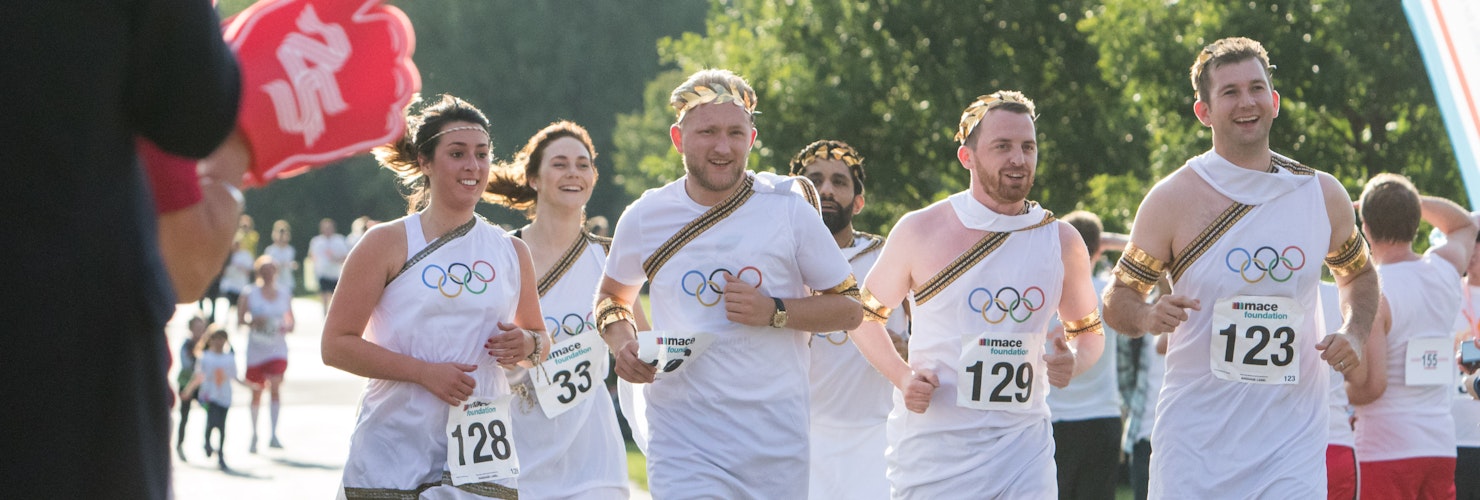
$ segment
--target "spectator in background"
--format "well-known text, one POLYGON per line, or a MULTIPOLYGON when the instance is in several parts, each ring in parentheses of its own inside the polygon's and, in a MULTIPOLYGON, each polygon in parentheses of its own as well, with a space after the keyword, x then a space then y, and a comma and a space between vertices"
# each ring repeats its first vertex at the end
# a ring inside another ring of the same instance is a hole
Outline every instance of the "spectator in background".
POLYGON ((273 243, 263 250, 263 254, 271 258, 276 265, 280 275, 277 282, 287 285, 290 290, 296 290, 296 283, 293 272, 299 268, 296 258, 296 249, 291 246, 291 227, 286 220, 278 220, 274 223, 271 235, 273 243))
POLYGON ((608 219, 603 216, 598 215, 588 219, 586 222, 586 231, 591 234, 604 237, 609 237, 609 224, 608 219))
POLYGON ((337 234, 335 224, 332 219, 326 218, 320 221, 320 234, 312 238, 310 242, 308 259, 312 259, 314 273, 318 281, 318 288, 325 314, 327 310, 340 277, 341 269, 349 251, 349 246, 344 236, 337 234))
POLYGON ((242 214, 239 218, 239 225, 237 233, 237 237, 241 242, 241 248, 247 251, 251 257, 255 259, 259 250, 260 235, 255 228, 253 217, 247 214, 242 214))
POLYGON ((376 223, 367 216, 360 216, 353 221, 351 227, 351 231, 346 237, 346 243, 348 247, 352 249, 360 240, 368 229, 376 223))
POLYGON ((254 257, 251 252, 243 247, 240 239, 235 239, 232 244, 232 250, 220 279, 221 295, 228 300, 228 312, 227 317, 231 317, 231 311, 235 310, 241 294, 253 278, 254 257))

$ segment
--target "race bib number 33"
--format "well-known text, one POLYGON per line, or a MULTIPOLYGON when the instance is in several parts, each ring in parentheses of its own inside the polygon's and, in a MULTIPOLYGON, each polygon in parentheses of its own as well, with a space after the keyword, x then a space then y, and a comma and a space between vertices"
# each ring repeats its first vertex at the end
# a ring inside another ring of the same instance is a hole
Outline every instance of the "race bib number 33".
POLYGON ((547 418, 553 419, 580 404, 590 395, 594 385, 604 383, 606 372, 607 348, 596 333, 592 331, 555 344, 551 348, 549 357, 540 369, 532 371, 537 396, 541 407, 547 418))
POLYGON ((1033 399, 1046 396, 1034 394, 1035 378, 1044 375, 1042 359, 1045 335, 1041 333, 989 333, 964 341, 957 372, 957 404, 962 407, 983 410, 1025 411, 1031 408, 1033 399))
POLYGON ((1303 335, 1311 332, 1299 332, 1305 312, 1294 298, 1270 296, 1236 296, 1216 301, 1211 325, 1210 366, 1213 375, 1224 380, 1261 384, 1295 384, 1299 382, 1299 353, 1296 341, 1297 334, 1303 335))
POLYGON ((520 469, 509 424, 512 394, 495 400, 472 398, 460 405, 449 410, 446 429, 447 445, 447 465, 453 484, 458 485, 517 477, 520 469))

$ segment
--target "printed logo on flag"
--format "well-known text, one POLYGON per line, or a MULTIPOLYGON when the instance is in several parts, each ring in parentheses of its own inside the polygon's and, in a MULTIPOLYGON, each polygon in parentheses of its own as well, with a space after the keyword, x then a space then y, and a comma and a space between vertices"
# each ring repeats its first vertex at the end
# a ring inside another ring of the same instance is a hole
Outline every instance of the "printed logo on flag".
POLYGON ((397 8, 381 4, 381 0, 263 0, 226 22, 224 37, 236 53, 242 69, 243 91, 238 122, 252 148, 253 164, 246 180, 249 185, 259 185, 394 141, 405 132, 404 108, 420 88, 419 74, 411 60, 415 38, 408 18, 397 8))

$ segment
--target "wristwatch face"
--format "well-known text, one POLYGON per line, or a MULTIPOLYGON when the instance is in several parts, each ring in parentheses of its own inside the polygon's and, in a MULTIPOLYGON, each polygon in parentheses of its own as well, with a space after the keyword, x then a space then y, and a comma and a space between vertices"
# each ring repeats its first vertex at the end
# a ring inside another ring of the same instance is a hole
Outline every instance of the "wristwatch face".
POLYGON ((787 320, 787 312, 783 310, 779 310, 775 312, 771 321, 771 326, 776 328, 780 328, 784 327, 787 320))

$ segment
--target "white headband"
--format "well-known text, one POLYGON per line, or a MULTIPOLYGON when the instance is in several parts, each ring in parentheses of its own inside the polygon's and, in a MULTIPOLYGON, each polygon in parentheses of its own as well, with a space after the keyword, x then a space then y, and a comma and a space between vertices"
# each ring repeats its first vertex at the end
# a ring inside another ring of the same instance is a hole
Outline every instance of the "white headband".
POLYGON ((428 144, 435 140, 439 137, 446 134, 457 131, 470 130, 477 130, 482 132, 486 135, 490 135, 484 127, 473 125, 467 126, 455 127, 443 130, 423 141, 423 144, 428 144))

